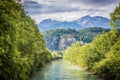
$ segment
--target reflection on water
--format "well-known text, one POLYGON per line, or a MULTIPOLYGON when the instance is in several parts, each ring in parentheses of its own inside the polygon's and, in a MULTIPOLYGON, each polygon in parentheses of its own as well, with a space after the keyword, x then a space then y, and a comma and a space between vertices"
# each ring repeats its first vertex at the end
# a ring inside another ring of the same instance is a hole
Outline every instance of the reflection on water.
POLYGON ((103 80, 99 78, 95 75, 93 75, 87 72, 83 71, 79 68, 78 67, 71 64, 67 62, 62 60, 62 59, 58 60, 53 61, 45 66, 46 67, 42 68, 43 69, 36 74, 36 75, 31 78, 31 80, 103 80))

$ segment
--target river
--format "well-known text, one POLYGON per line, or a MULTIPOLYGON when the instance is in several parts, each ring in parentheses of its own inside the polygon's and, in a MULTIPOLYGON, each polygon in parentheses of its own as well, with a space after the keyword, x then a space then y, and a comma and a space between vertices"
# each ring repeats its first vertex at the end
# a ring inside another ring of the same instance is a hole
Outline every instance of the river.
POLYGON ((101 79, 97 76, 90 73, 82 70, 78 67, 69 63, 70 62, 65 61, 61 59, 53 61, 45 66, 37 73, 30 79, 33 80, 104 80, 102 79, 101 79))

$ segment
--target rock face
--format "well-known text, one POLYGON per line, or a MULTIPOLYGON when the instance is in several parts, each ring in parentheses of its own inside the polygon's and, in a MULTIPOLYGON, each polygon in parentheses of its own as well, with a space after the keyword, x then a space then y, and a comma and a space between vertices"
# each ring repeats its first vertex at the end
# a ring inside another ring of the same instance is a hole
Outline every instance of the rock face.
POLYGON ((46 41, 46 45, 49 50, 64 50, 65 49, 73 43, 77 41, 78 39, 77 40, 78 36, 77 37, 78 32, 76 30, 72 29, 57 29, 53 30, 47 31, 43 33, 45 41, 46 41))
POLYGON ((47 48, 50 50, 59 50, 59 45, 60 39, 59 35, 58 37, 56 36, 50 36, 45 39, 46 41, 47 48))
POLYGON ((70 46, 72 45, 70 44, 77 42, 76 38, 73 37, 68 35, 68 36, 65 37, 60 40, 59 47, 60 50, 63 50, 70 46))
POLYGON ((62 38, 60 36, 56 37, 57 36, 52 37, 52 35, 50 38, 50 36, 45 39, 46 40, 46 44, 49 50, 63 50, 67 48, 68 46, 72 46, 70 45, 78 40, 77 39, 70 35, 67 36, 62 38))

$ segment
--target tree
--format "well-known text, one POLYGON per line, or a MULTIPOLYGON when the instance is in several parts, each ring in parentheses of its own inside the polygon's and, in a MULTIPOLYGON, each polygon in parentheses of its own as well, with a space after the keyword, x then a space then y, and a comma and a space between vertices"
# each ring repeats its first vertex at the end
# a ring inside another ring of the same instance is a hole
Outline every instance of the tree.
POLYGON ((36 26, 35 21, 30 18, 30 17, 26 15, 26 13, 23 8, 21 4, 15 2, 15 0, 0 0, 0 80, 29 80, 31 74, 35 71, 41 69, 39 68, 45 64, 45 63, 50 61, 51 57, 51 56, 48 50, 46 50, 45 42, 42 35, 39 31, 38 27, 36 26))
POLYGON ((117 29, 120 28, 120 3, 115 9, 113 13, 110 14, 111 18, 111 23, 110 23, 112 27, 116 29, 117 27, 117 29))

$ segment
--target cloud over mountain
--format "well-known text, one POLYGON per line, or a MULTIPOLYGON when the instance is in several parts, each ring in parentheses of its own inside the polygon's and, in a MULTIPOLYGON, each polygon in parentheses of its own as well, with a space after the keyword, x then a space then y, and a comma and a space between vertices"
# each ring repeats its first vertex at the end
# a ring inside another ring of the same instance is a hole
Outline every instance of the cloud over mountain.
POLYGON ((44 19, 50 18, 52 19, 64 21, 71 21, 76 19, 82 16, 88 15, 97 16, 97 15, 100 16, 109 17, 109 15, 112 11, 113 13, 114 8, 117 6, 120 1, 120 0, 24 0, 23 3, 23 5, 25 9, 32 18, 36 20, 37 24, 38 23, 44 19))

